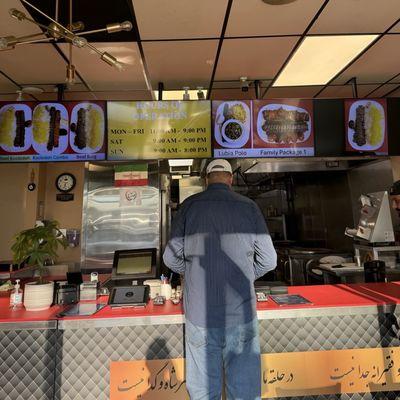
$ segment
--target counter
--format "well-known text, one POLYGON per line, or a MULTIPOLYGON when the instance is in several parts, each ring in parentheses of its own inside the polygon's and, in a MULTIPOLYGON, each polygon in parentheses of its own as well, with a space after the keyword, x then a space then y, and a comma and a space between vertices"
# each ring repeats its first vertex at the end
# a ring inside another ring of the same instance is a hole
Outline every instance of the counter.
MULTIPOLYGON (((0 298, 0 344, 2 361, 0 365, 0 398, 5 400, 14 399, 60 399, 65 400, 90 399, 188 399, 183 386, 184 322, 181 306, 169 302, 164 306, 155 306, 151 303, 145 308, 111 309, 107 307, 91 317, 57 319, 60 307, 54 307, 47 311, 35 313, 22 310, 15 311, 8 309, 8 298, 0 298)), ((271 301, 258 304, 258 312, 263 369, 263 397, 322 399, 341 399, 340 393, 347 393, 350 400, 360 398, 360 393, 380 391, 379 398, 397 398, 400 394, 400 352, 395 348, 399 346, 400 282, 392 283, 290 287, 289 293, 301 294, 314 304, 279 307, 271 301), (381 371, 376 378, 361 378, 374 367, 381 371), (303 376, 306 372, 321 377, 303 376)), ((364 399, 375 398, 372 394, 363 394, 364 399)), ((98 302, 107 301, 103 296, 98 302)))

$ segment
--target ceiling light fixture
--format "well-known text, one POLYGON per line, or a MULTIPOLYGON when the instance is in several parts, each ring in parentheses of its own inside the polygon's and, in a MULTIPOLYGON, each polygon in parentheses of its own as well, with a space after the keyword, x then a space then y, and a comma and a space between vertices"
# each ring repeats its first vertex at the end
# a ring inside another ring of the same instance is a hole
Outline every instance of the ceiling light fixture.
POLYGON ((58 0, 55 0, 56 6, 56 14, 54 19, 26 0, 20 0, 25 4, 43 16, 49 21, 48 25, 42 24, 30 18, 23 12, 14 8, 9 10, 10 16, 20 21, 26 21, 42 28, 43 32, 22 37, 8 36, 0 38, 0 50, 12 50, 18 45, 41 42, 57 41, 63 38, 69 45, 69 62, 67 68, 67 83, 73 83, 75 72, 75 68, 72 64, 72 46, 80 48, 86 47, 92 50, 99 55, 101 60, 113 67, 121 69, 122 65, 115 57, 106 52, 102 52, 90 43, 82 36, 102 32, 112 33, 132 30, 133 24, 129 21, 109 24, 104 28, 88 31, 81 32, 84 28, 83 22, 72 22, 72 0, 70 0, 70 10, 69 23, 66 27, 58 22, 58 0))
POLYGON ((281 72, 276 80, 273 84, 274 87, 291 86, 325 85, 340 71, 369 45, 376 39, 378 35, 340 35, 338 36, 316 36, 306 37, 298 48, 289 62, 281 72))

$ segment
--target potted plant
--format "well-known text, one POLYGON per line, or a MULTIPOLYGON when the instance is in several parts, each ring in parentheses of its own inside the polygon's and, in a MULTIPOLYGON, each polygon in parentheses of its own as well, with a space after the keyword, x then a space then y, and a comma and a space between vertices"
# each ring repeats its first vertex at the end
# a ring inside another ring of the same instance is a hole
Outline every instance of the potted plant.
POLYGON ((25 285, 24 294, 24 305, 27 310, 38 311, 49 309, 53 301, 54 283, 45 280, 44 276, 46 272, 46 263, 52 263, 57 257, 57 252, 59 245, 66 249, 67 245, 66 238, 59 229, 59 225, 57 221, 46 221, 43 226, 37 226, 31 229, 24 230, 16 235, 11 249, 13 253, 14 263, 18 264, 25 263, 38 271, 39 279, 34 282, 30 282, 25 285))

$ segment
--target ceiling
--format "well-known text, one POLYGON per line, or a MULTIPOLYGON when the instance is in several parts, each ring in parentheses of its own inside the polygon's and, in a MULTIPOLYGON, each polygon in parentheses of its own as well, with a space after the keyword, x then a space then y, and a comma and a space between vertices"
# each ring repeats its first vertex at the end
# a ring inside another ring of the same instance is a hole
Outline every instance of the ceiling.
MULTIPOLYGON (((348 82, 356 78, 358 97, 385 97, 400 96, 400 0, 298 0, 290 4, 278 6, 267 5, 262 0, 95 0, 73 0, 74 21, 83 20, 87 29, 97 29, 113 22, 131 21, 134 27, 132 31, 109 34, 100 33, 87 36, 88 41, 102 51, 107 51, 122 61, 124 68, 119 71, 101 61, 93 50, 73 48, 73 62, 77 69, 77 83, 65 92, 65 100, 96 99, 117 99, 149 100, 161 81, 166 90, 180 89, 185 86, 209 89, 210 99, 255 99, 254 80, 260 81, 260 96, 264 98, 294 97, 307 98, 334 98, 353 97, 355 88, 348 82), (273 82, 307 35, 378 34, 377 40, 352 61, 326 85, 298 87, 272 87, 273 82), (247 76, 251 86, 247 92, 241 91, 240 76, 247 76)), ((24 99, 53 100, 57 98, 56 85, 64 83, 69 46, 64 42, 52 43, 35 43, 0 52, 0 100, 13 100, 17 90, 24 86, 38 86, 44 89, 44 93, 33 97, 27 94, 24 99)), ((42 16, 18 0, 0 0, 0 37, 12 35, 19 36, 40 32, 39 28, 27 22, 21 22, 9 17, 9 8, 20 9, 39 22, 48 24, 42 16)), ((30 0, 34 5, 54 17, 56 0, 30 0)), ((59 19, 65 24, 68 20, 69 0, 59 0, 59 19)))

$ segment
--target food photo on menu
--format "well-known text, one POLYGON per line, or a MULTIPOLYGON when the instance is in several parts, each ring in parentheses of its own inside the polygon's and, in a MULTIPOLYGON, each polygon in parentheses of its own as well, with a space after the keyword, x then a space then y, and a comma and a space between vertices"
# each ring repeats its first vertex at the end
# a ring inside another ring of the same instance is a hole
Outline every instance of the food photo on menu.
POLYGON ((22 153, 30 148, 32 139, 32 110, 28 105, 19 103, 13 103, 11 104, 6 104, 2 106, 0 104, 0 148, 3 152, 14 153, 22 153))
POLYGON ((46 102, 39 103, 31 102, 26 103, 18 102, 11 103, 0 103, 0 161, 46 161, 79 160, 105 160, 105 102, 66 102, 62 103, 46 102))
POLYGON ((345 100, 346 129, 346 150, 352 152, 369 152, 380 155, 388 155, 388 150, 386 120, 386 103, 385 99, 373 100, 345 100))
POLYGON ((214 128, 214 157, 245 157, 248 150, 252 148, 251 137, 251 103, 248 101, 213 101, 212 105, 214 128))
POLYGON ((289 157, 314 156, 314 144, 313 123, 312 119, 313 111, 312 100, 280 99, 278 100, 261 100, 253 102, 253 112, 254 118, 253 139, 254 155, 262 157, 289 157))

